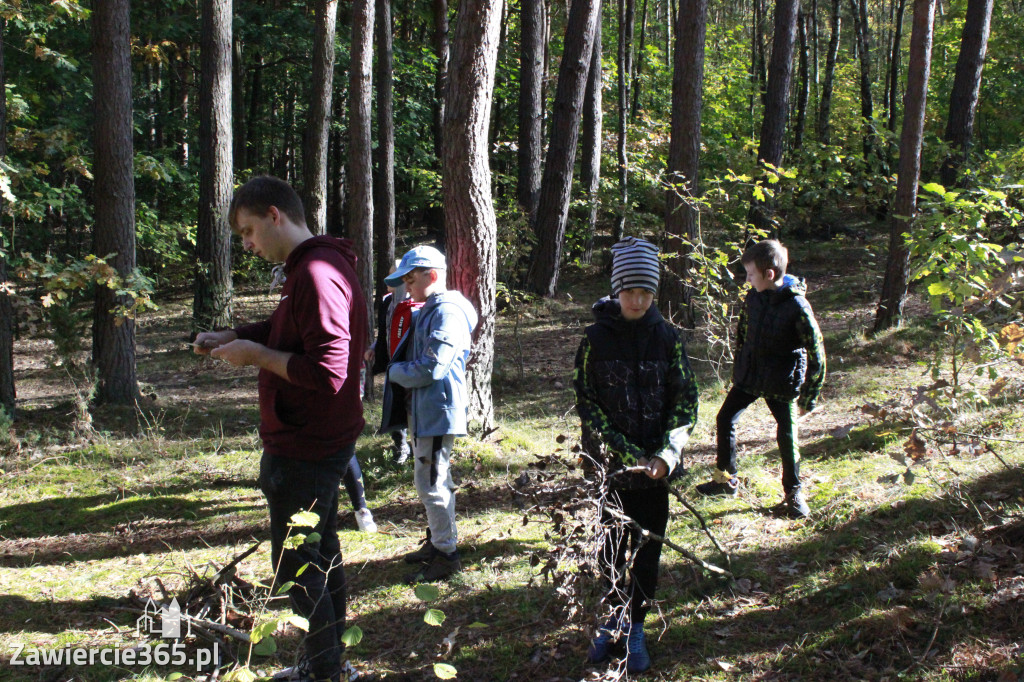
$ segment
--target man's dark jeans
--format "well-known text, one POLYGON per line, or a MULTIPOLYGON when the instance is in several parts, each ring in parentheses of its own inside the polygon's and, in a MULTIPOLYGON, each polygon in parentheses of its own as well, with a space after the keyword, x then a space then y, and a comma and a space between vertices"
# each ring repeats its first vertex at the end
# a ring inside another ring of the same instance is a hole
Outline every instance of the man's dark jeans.
POLYGON ((346 585, 338 534, 338 497, 340 481, 354 452, 354 443, 321 461, 309 462, 264 453, 261 461, 260 484, 268 503, 272 549, 272 559, 276 574, 275 585, 295 581, 288 593, 295 613, 309 620, 309 630, 305 641, 306 651, 314 677, 334 679, 340 674, 343 645, 340 640, 345 629, 346 609, 346 585), (300 511, 312 511, 320 517, 317 527, 289 527, 291 516, 300 511), (314 531, 321 535, 318 541, 304 543, 294 549, 285 549, 287 537, 299 534, 311 535, 314 531), (299 572, 308 563, 308 568, 299 572))
MULTIPOLYGON (((797 439, 796 405, 794 400, 784 400, 765 397, 765 401, 777 423, 777 442, 781 456, 783 473, 782 482, 786 495, 801 488, 797 439)), ((747 393, 733 386, 729 392, 717 416, 717 468, 735 476, 737 472, 736 449, 736 425, 742 415, 749 406, 758 399, 758 396, 747 393)))

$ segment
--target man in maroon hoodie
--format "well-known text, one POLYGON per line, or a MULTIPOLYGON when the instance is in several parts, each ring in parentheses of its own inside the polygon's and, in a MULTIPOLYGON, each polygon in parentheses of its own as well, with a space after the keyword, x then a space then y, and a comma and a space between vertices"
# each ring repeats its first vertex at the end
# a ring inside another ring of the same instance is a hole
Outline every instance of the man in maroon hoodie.
POLYGON ((337 528, 339 484, 364 425, 359 389, 362 352, 367 346, 366 306, 354 267, 356 258, 349 240, 313 235, 306 226, 301 199, 287 183, 269 176, 253 178, 239 189, 232 200, 229 216, 233 230, 241 237, 244 248, 271 262, 284 262, 285 281, 277 308, 268 320, 224 331, 199 333, 195 350, 239 366, 257 366, 261 437, 264 449, 260 467, 260 483, 269 505, 272 552, 277 584, 295 583, 288 591, 295 611, 309 620, 305 659, 273 679, 338 681, 342 672, 340 638, 345 628, 346 603, 345 580, 337 528), (319 516, 317 527, 289 527, 289 521, 296 512, 311 510, 319 516), (290 549, 284 546, 288 533, 320 538, 290 549))

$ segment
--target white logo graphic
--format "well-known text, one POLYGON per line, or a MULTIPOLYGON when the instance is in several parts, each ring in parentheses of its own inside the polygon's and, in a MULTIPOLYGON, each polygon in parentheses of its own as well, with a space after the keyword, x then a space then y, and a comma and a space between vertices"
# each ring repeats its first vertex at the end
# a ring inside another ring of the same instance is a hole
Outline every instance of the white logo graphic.
MULTIPOLYGON (((182 637, 181 625, 182 621, 181 609, 175 597, 168 606, 162 606, 155 603, 150 597, 145 606, 143 614, 136 621, 137 636, 146 636, 176 639, 182 637)), ((186 614, 185 620, 186 628, 185 636, 191 636, 191 624, 186 614)))

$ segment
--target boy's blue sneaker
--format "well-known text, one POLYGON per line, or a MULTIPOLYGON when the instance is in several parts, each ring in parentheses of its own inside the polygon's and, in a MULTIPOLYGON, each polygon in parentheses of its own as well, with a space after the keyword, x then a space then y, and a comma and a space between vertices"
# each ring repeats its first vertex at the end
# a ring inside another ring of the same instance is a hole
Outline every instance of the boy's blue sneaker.
POLYGON ((642 624, 631 624, 626 644, 627 648, 626 663, 627 672, 632 674, 641 673, 647 670, 651 667, 651 661, 646 644, 646 638, 642 624))
POLYGON ((696 490, 701 494, 707 496, 737 496, 739 484, 738 478, 732 476, 728 481, 722 482, 714 480, 696 486, 696 490))
POLYGON ((616 619, 612 616, 604 625, 600 627, 597 635, 590 643, 587 653, 587 660, 591 663, 601 663, 608 660, 610 656, 610 650, 616 639, 619 633, 619 625, 616 619))

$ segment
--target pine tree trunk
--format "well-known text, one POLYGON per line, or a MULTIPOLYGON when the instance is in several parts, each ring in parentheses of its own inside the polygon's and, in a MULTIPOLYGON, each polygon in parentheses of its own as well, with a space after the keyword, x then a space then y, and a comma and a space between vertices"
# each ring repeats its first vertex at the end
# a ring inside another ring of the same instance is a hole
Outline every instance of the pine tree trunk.
POLYGON ((543 111, 542 91, 544 71, 544 29, 546 21, 544 0, 521 0, 521 46, 520 63, 518 161, 517 193, 519 205, 529 217, 531 223, 535 222, 541 181, 541 160, 543 145, 542 133, 543 111))
MULTIPOLYGON (((94 66, 94 104, 95 108, 94 155, 94 252, 101 257, 111 256, 113 266, 121 276, 126 276, 134 270, 135 264, 132 86, 130 54, 130 0, 108 0, 95 5, 92 16, 92 31, 94 66)), ((133 404, 139 396, 136 371, 135 328, 133 319, 118 320, 112 309, 127 302, 108 287, 97 285, 93 325, 93 362, 97 370, 97 401, 119 404, 133 404)))
POLYGON ((537 294, 552 297, 556 294, 572 185, 573 171, 584 97, 592 54, 596 22, 600 20, 599 0, 577 0, 572 5, 569 13, 555 99, 550 140, 543 175, 535 228, 537 241, 526 279, 526 287, 537 294))
POLYGON ((861 115, 863 126, 863 158, 870 163, 875 151, 875 138, 873 108, 873 98, 871 88, 872 74, 870 26, 868 21, 867 6, 867 0, 851 0, 851 10, 854 20, 854 27, 857 43, 860 68, 860 91, 861 115))
POLYGON ((793 143, 794 149, 801 149, 803 142, 803 138, 806 120, 806 114, 810 91, 808 46, 806 24, 807 17, 800 14, 798 18, 799 44, 800 48, 798 59, 799 69, 799 88, 797 102, 796 120, 794 124, 793 143))
MULTIPOLYGON (((6 252, 10 245, 5 241, 2 229, 0 230, 0 406, 6 414, 13 417, 16 398, 13 364, 14 316, 12 302, 5 286, 8 281, 6 252)), ((6 117, 7 113, 6 97, 0 97, 0 163, 6 160, 6 117)), ((0 16, 0 93, 6 92, 6 77, 4 55, 4 42, 6 26, 6 19, 0 16)), ((3 218, 4 196, 0 193, 0 218, 3 218)), ((0 219, 0 228, 4 225, 0 219)))
POLYGON ((640 82, 644 60, 648 19, 648 0, 644 0, 641 15, 641 27, 639 44, 632 77, 632 102, 630 110, 631 114, 631 120, 636 122, 640 105, 640 82))
MULTIPOLYGON (((777 0, 773 42, 768 74, 765 111, 762 123, 758 157, 760 162, 780 166, 782 162, 787 117, 789 109, 789 94, 793 68, 793 56, 799 0, 777 0)), ((771 232, 776 230, 769 214, 770 208, 765 204, 754 199, 751 206, 750 219, 755 227, 771 232)))
POLYGON ((395 188, 394 175, 395 153, 393 103, 393 58, 391 0, 376 0, 377 66, 376 84, 377 96, 377 119, 378 141, 376 152, 376 177, 374 182, 375 202, 374 210, 375 230, 377 237, 377 260, 374 280, 377 284, 375 300, 380 301, 387 291, 384 281, 395 258, 395 188))
POLYGON ((906 0, 898 0, 898 8, 895 12, 892 46, 889 65, 890 71, 888 79, 889 91, 888 128, 891 132, 895 132, 898 115, 898 100, 896 94, 899 89, 899 74, 901 70, 901 53, 902 31, 906 0))
POLYGON ((434 120, 434 141, 435 153, 439 161, 442 156, 444 111, 449 64, 448 17, 448 5, 447 0, 433 0, 434 28, 434 46, 437 58, 437 67, 435 75, 434 120))
POLYGON ((627 142, 630 97, 629 90, 632 65, 632 39, 634 28, 635 0, 619 0, 619 26, 617 60, 618 79, 617 81, 618 95, 617 148, 619 196, 619 206, 617 211, 614 237, 617 242, 624 236, 626 216, 629 211, 627 142))
MULTIPOLYGON (((357 267, 363 292, 374 292, 373 225, 374 215, 372 177, 371 103, 372 95, 372 48, 374 29, 374 6, 372 0, 353 0, 350 67, 348 197, 348 235, 355 243, 358 258, 357 267)), ((374 320, 373 297, 367 294, 368 320, 374 320)))
MULTIPOLYGON (((596 23, 594 42, 584 101, 582 120, 581 183, 587 197, 586 212, 587 236, 581 261, 589 265, 593 259, 593 249, 596 236, 599 201, 600 173, 601 169, 603 121, 602 100, 603 77, 602 70, 602 23, 599 19, 596 23)), ((601 11, 600 6, 597 11, 600 18, 601 11)))
POLYGON ((232 131, 233 143, 233 166, 239 169, 248 169, 247 151, 249 136, 247 127, 245 99, 245 82, 246 74, 243 45, 241 40, 237 36, 233 36, 232 63, 232 83, 231 87, 232 99, 232 112, 234 119, 232 131))
POLYGON ((497 47, 502 1, 498 0, 463 0, 456 23, 452 48, 451 77, 446 91, 442 167, 447 237, 448 286, 463 293, 478 311, 480 320, 475 333, 466 379, 469 396, 469 419, 479 422, 485 434, 495 428, 491 384, 494 354, 497 226, 491 198, 491 181, 488 160, 488 130, 497 59, 497 47))
POLYGON ((924 125, 932 46, 935 0, 914 0, 913 19, 909 57, 909 68, 905 98, 895 205, 890 218, 890 242, 884 281, 873 329, 874 334, 901 324, 909 283, 909 249, 903 235, 912 231, 916 215, 916 202, 920 172, 924 125))
POLYGON ((993 0, 968 0, 965 22, 950 101, 949 112, 944 138, 950 144, 951 154, 944 162, 941 171, 942 182, 947 186, 955 185, 959 169, 968 159, 985 58, 993 8, 993 0))
MULTIPOLYGON (((317 0, 316 5, 315 35, 313 49, 311 93, 304 140, 303 161, 303 185, 307 227, 316 235, 326 234, 327 159, 328 147, 328 128, 330 119, 335 57, 335 31, 338 7, 338 0, 317 0)), ((368 292, 373 289, 363 289, 368 292)))
POLYGON ((249 113, 248 117, 249 127, 247 144, 249 151, 247 156, 252 168, 261 168, 263 157, 262 151, 263 147, 262 140, 263 126, 260 125, 260 106, 262 102, 262 82, 263 60, 262 54, 257 53, 253 60, 249 113))
POLYGON ((681 0, 676 36, 673 76, 671 137, 667 172, 671 187, 666 193, 665 253, 669 258, 659 297, 661 308, 668 318, 691 330, 695 325, 695 314, 692 303, 692 286, 687 282, 692 278, 690 252, 698 237, 699 210, 693 202, 699 195, 699 170, 706 28, 707 0, 681 0))
POLYGON ((818 113, 817 123, 818 141, 827 146, 831 143, 831 104, 840 37, 841 21, 840 0, 833 0, 829 41, 825 73, 818 113))
POLYGON ((232 112, 231 108, 232 0, 204 0, 201 42, 200 133, 200 179, 196 250, 197 261, 193 309, 193 330, 197 332, 230 327, 232 315, 231 234, 227 213, 232 193, 232 112))

